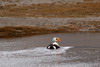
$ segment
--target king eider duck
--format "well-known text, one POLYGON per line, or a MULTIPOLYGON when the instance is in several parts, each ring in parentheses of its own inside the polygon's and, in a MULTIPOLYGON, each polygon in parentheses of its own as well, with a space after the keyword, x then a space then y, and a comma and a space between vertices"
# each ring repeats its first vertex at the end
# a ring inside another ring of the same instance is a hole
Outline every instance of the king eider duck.
POLYGON ((47 49, 56 49, 60 48, 59 44, 56 42, 60 42, 62 40, 60 38, 56 37, 53 38, 53 43, 47 46, 47 49))

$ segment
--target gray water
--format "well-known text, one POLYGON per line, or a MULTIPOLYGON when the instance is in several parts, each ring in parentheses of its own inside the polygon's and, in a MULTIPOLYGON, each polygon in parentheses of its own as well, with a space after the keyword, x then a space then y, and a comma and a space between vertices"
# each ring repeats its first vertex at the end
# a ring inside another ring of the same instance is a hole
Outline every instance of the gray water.
POLYGON ((16 38, 0 39, 0 67, 100 67, 100 33, 66 33, 68 34, 62 33, 58 33, 60 34, 53 34, 41 35, 28 37, 16 38), (61 47, 60 49, 54 50, 49 50, 45 47, 51 43, 52 43, 52 38, 54 37, 60 37, 62 41, 59 43, 61 47))

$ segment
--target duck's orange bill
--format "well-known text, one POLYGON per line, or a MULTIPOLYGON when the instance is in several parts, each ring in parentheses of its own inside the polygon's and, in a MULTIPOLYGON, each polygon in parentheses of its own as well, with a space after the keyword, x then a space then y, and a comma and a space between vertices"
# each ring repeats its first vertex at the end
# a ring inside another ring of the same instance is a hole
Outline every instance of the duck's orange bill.
POLYGON ((57 38, 57 41, 61 41, 61 39, 59 38, 57 38))

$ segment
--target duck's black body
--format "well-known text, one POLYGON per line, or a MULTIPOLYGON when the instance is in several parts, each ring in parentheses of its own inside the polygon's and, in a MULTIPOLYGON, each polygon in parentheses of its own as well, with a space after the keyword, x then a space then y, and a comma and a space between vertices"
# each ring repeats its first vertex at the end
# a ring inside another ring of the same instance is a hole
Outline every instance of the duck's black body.
POLYGON ((47 49, 57 49, 61 47, 55 44, 51 44, 47 46, 47 49))

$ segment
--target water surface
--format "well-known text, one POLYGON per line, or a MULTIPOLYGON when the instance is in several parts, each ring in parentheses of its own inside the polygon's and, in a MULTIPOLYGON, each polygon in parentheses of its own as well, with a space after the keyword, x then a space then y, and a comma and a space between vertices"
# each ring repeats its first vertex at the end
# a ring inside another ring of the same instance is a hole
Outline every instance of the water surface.
POLYGON ((4 39, 0 39, 0 67, 34 67, 62 67, 60 66, 65 67, 99 67, 100 65, 100 33, 72 33, 64 34, 66 33, 60 34, 60 33, 58 34, 53 34, 41 35, 29 37, 18 38, 4 39), (50 50, 46 49, 46 46, 50 44, 48 43, 52 43, 52 38, 56 36, 56 37, 60 37, 62 41, 59 43, 61 47, 60 49, 54 50, 50 50))

